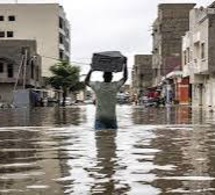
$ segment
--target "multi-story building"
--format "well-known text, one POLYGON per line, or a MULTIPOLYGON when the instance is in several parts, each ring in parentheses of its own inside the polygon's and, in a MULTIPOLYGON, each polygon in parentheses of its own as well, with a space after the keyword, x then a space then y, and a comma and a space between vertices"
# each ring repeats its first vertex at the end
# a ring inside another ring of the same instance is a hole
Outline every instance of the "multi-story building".
POLYGON ((153 58, 152 62, 153 78, 153 86, 157 86, 161 81, 163 76, 169 73, 178 67, 177 69, 181 69, 181 48, 182 40, 181 38, 189 28, 189 12, 196 4, 158 4, 158 15, 157 19, 153 22, 153 30, 152 34, 153 38, 153 47, 152 54, 153 58))
POLYGON ((70 60, 70 25, 66 17, 63 7, 58 4, 54 3, 52 4, 0 4, 0 40, 8 39, 22 39, 35 40, 37 43, 38 54, 41 56, 42 70, 42 77, 47 77, 51 74, 49 70, 50 66, 54 65, 57 61, 57 59, 70 60))
POLYGON ((0 102, 12 103, 13 99, 13 94, 14 90, 19 89, 32 88, 36 88, 40 87, 41 79, 41 63, 40 56, 37 54, 36 41, 30 40, 0 40, 0 102))
POLYGON ((151 87, 152 83, 152 55, 135 55, 134 60, 133 72, 132 79, 132 83, 133 93, 137 93, 135 94, 140 95, 149 87, 151 87))
POLYGON ((215 107, 215 65, 214 67, 215 61, 215 2, 206 8, 201 7, 192 9, 190 13, 190 19, 189 30, 183 38, 182 56, 183 62, 183 76, 189 78, 190 85, 192 93, 192 105, 195 106, 211 107, 215 107))

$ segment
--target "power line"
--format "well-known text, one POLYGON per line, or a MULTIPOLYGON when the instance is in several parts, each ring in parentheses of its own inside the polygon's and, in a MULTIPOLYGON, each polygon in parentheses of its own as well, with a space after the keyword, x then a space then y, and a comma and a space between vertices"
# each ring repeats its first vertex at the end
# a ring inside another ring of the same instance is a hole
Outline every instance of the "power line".
MULTIPOLYGON (((76 61, 69 61, 72 63, 79 65, 88 65, 88 66, 92 64, 83 62, 76 61)), ((41 58, 42 57, 55 60, 58 61, 62 61, 59 59, 54 57, 42 56, 41 54, 41 58)), ((132 69, 134 67, 127 67, 128 69, 132 69)))
MULTIPOLYGON (((89 63, 81 62, 77 61, 70 61, 71 63, 83 65, 92 65, 89 63)), ((52 57, 44 56, 40 56, 42 57, 52 59, 58 61, 60 61, 60 59, 52 57)), ((133 67, 128 67, 128 69, 131 69, 133 67)))
MULTIPOLYGON (((41 58, 42 57, 55 60, 58 61, 62 61, 58 58, 53 57, 43 56, 41 54, 41 58)), ((90 65, 90 63, 87 63, 75 61, 69 61, 72 63, 86 65, 90 65)))

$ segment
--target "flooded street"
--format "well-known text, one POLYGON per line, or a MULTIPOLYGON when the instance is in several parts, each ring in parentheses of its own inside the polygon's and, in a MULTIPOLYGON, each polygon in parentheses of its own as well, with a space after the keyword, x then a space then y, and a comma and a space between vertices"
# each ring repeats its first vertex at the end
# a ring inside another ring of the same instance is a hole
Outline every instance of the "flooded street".
POLYGON ((215 113, 199 109, 193 110, 187 107, 149 108, 130 106, 117 106, 119 130, 95 131, 93 127, 95 108, 92 104, 68 108, 39 108, 31 110, 20 109, 16 110, 0 110, 0 195, 7 195, 65 195, 69 194, 80 195, 96 194, 107 195, 135 195, 178 194, 215 194, 215 113))

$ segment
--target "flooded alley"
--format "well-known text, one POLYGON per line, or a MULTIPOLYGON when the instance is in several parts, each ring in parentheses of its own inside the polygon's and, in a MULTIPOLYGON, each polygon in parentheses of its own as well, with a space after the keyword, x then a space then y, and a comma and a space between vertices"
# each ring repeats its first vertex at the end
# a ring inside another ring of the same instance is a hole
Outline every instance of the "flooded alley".
POLYGON ((12 109, 0 110, 0 195, 7 195, 87 195, 96 194, 107 195, 130 195, 185 194, 215 194, 215 113, 200 109, 192 109, 188 107, 144 108, 140 106, 117 105, 118 130, 95 131, 93 128, 95 109, 94 105, 84 105, 64 108, 36 108, 31 110, 23 109, 12 109))

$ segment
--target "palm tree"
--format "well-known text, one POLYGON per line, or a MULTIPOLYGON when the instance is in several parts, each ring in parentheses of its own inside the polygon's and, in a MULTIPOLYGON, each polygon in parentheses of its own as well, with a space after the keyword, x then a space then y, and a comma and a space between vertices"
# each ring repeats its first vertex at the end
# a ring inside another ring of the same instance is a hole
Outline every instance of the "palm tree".
POLYGON ((83 88, 83 86, 79 80, 80 70, 80 68, 79 67, 70 65, 68 61, 60 61, 54 65, 50 67, 50 71, 52 72, 53 76, 52 76, 48 79, 51 86, 55 88, 56 89, 62 89, 63 93, 63 101, 62 106, 65 106, 65 101, 67 96, 67 92, 70 91, 75 91, 79 90, 83 88), (80 87, 75 87, 75 86, 79 86, 80 87))

